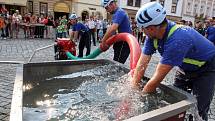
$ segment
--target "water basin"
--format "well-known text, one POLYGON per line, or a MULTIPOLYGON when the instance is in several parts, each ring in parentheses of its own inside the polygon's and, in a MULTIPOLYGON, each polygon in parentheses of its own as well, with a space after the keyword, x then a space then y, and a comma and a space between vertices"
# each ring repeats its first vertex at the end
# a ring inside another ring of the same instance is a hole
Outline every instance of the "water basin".
POLYGON ((155 94, 149 95, 144 95, 137 91, 130 88, 129 81, 131 77, 128 75, 129 69, 118 63, 113 62, 109 60, 86 60, 84 61, 67 61, 55 62, 31 63, 22 65, 17 70, 17 74, 15 82, 16 89, 14 92, 12 103, 10 120, 26 121, 45 120, 81 120, 98 121, 105 120, 103 121, 122 120, 151 120, 151 121, 168 119, 179 114, 184 114, 185 111, 195 104, 195 99, 190 95, 173 87, 169 86, 161 85, 155 94), (13 103, 15 99, 17 103, 13 103), (20 89, 22 89, 20 93, 20 89))

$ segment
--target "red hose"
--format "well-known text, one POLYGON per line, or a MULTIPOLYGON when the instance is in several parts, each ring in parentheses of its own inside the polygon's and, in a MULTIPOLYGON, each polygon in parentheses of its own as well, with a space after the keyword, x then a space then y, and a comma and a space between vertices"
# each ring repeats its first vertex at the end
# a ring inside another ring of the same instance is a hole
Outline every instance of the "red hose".
MULTIPOLYGON (((120 33, 118 34, 113 36, 107 40, 106 39, 106 44, 110 46, 116 42, 120 41, 124 41, 128 43, 130 50, 130 70, 133 71, 131 70, 135 69, 136 66, 139 58, 141 54, 141 49, 139 44, 137 40, 132 34, 126 33, 120 33)), ((102 51, 107 51, 105 50, 104 50, 101 48, 102 51)))

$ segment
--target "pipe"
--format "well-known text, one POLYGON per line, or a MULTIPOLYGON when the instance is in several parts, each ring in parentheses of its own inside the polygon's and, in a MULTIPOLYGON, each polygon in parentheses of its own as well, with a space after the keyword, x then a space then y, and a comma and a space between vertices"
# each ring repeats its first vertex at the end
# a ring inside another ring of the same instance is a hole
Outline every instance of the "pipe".
POLYGON ((24 62, 22 61, 0 61, 0 64, 24 64, 24 62))
MULTIPOLYGON (((136 38, 132 35, 128 33, 120 33, 118 34, 113 36, 106 40, 106 44, 109 46, 113 45, 115 43, 120 41, 124 41, 128 43, 130 50, 130 70, 136 69, 135 68, 136 66, 141 53, 141 50, 138 42, 136 38)), ((101 48, 103 47, 98 47, 100 48, 97 48, 94 52, 89 55, 82 58, 77 58, 79 57, 74 56, 68 51, 66 51, 66 55, 67 55, 69 59, 75 59, 73 60, 84 59, 91 59, 96 57, 102 52, 106 51, 106 49, 101 48)))
POLYGON ((28 61, 28 63, 30 63, 33 57, 36 53, 38 51, 43 50, 50 47, 54 46, 56 44, 49 44, 51 45, 47 45, 47 46, 36 49, 31 56, 28 61))
MULTIPOLYGON (((132 34, 126 33, 122 33, 118 34, 114 36, 113 36, 106 41, 106 44, 110 46, 116 42, 123 41, 127 42, 129 46, 130 50, 130 70, 134 70, 136 66, 138 61, 141 54, 141 49, 139 44, 137 40, 132 34)), ((104 49, 103 51, 105 51, 104 49)))
POLYGON ((98 48, 94 51, 92 52, 94 53, 89 54, 91 55, 85 56, 82 58, 77 57, 73 55, 68 51, 66 51, 66 54, 68 58, 73 60, 86 59, 91 59, 97 57, 101 52, 102 54, 102 50, 99 48, 98 48))

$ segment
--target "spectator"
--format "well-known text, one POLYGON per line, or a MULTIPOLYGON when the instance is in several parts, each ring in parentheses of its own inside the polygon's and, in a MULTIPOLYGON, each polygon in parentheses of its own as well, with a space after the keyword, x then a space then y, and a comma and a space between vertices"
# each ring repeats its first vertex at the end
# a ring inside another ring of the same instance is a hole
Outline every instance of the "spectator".
POLYGON ((187 24, 188 26, 193 27, 193 23, 190 21, 188 21, 187 24))
POLYGON ((184 25, 186 25, 186 21, 184 20, 180 20, 179 24, 184 25))
POLYGON ((203 23, 201 21, 197 21, 195 26, 195 30, 199 32, 201 35, 205 36, 205 29, 203 27, 203 23))
POLYGON ((25 23, 24 28, 24 30, 25 38, 29 38, 30 36, 30 32, 31 34, 30 29, 31 17, 31 13, 27 13, 29 14, 25 14, 24 19, 23 23, 24 22, 25 23))
POLYGON ((38 38, 44 38, 44 33, 45 25, 44 27, 45 18, 43 14, 42 13, 38 19, 38 23, 39 23, 36 27, 36 34, 38 38))
MULTIPOLYGON (((13 35, 14 35, 14 31, 15 32, 15 38, 18 38, 19 28, 20 30, 20 24, 22 20, 22 16, 19 14, 19 10, 15 10, 17 11, 13 14, 12 19, 12 27, 13 35)), ((13 36, 13 37, 14 37, 14 36, 13 36)))
MULTIPOLYGON (((35 34, 34 34, 36 29, 37 19, 38 19, 36 15, 33 15, 29 18, 31 18, 30 21, 31 26, 30 27, 30 32, 31 38, 35 38, 35 34)), ((29 15, 31 15, 30 13, 29 15)))
POLYGON ((2 34, 1 32, 1 37, 4 39, 6 39, 5 34, 5 22, 4 18, 2 14, 0 14, 0 27, 2 34))
POLYGON ((64 15, 60 21, 60 24, 61 28, 60 26, 62 33, 62 37, 65 38, 66 38, 67 32, 67 24, 68 22, 66 18, 66 15, 64 15))
POLYGON ((108 26, 107 18, 106 20, 105 18, 102 22, 103 30, 103 34, 106 33, 108 26))
POLYGON ((99 33, 100 29, 103 29, 102 22, 99 18, 96 22, 97 35, 97 41, 99 41, 99 33))
POLYGON ((137 34, 137 28, 138 30, 135 19, 133 18, 131 18, 131 27, 133 36, 135 36, 136 38, 137 34))
POLYGON ((142 43, 143 39, 143 32, 142 28, 138 28, 138 43, 142 43))
POLYGON ((93 45, 96 46, 95 34, 96 30, 96 24, 94 20, 93 16, 90 16, 90 20, 89 20, 87 25, 88 25, 90 32, 91 40, 93 40, 93 45))
POLYGON ((54 26, 54 20, 52 15, 49 15, 48 17, 48 21, 46 25, 47 27, 47 38, 51 39, 54 38, 54 28, 53 30, 54 26))

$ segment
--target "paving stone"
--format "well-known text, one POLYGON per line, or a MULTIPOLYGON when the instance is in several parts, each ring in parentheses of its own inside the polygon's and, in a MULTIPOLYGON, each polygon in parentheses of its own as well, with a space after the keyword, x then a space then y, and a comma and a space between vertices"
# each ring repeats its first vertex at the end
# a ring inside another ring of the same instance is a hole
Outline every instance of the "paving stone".
POLYGON ((0 112, 0 121, 4 121, 7 116, 8 115, 1 114, 0 112))
POLYGON ((8 102, 2 101, 1 100, 0 105, 1 107, 5 107, 7 104, 8 106, 8 102))

